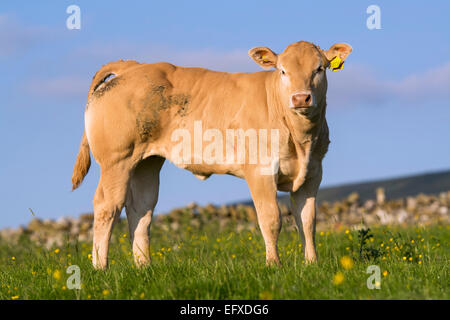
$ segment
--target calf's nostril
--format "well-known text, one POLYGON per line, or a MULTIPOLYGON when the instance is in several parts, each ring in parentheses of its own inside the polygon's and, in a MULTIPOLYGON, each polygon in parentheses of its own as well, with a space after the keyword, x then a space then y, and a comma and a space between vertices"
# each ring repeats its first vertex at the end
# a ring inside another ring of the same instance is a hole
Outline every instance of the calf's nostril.
POLYGON ((309 94, 297 93, 299 94, 294 94, 292 97, 292 102, 295 107, 309 107, 312 103, 312 96, 313 95, 309 94))

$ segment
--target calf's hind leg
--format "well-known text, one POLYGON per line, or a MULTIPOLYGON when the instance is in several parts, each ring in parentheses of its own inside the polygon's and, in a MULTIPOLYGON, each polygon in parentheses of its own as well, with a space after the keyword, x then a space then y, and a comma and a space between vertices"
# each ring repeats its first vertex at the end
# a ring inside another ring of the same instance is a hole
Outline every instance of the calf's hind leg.
POLYGON ((281 221, 276 196, 276 184, 273 176, 262 175, 252 172, 246 175, 246 178, 252 197, 257 213, 258 222, 265 242, 266 254, 266 265, 281 265, 278 254, 277 246, 278 238, 281 228, 281 221))
POLYGON ((92 260, 93 266, 97 269, 106 269, 108 262, 109 241, 110 241, 113 225, 119 216, 124 205, 127 192, 131 167, 124 161, 107 168, 101 167, 101 176, 94 198, 94 228, 92 256, 92 260))
POLYGON ((159 173, 165 159, 157 156, 153 156, 140 162, 135 169, 130 181, 130 186, 126 200, 126 209, 134 258, 134 260, 137 266, 144 266, 150 264, 151 260, 149 246, 149 230, 154 209, 157 203, 159 188, 159 173))

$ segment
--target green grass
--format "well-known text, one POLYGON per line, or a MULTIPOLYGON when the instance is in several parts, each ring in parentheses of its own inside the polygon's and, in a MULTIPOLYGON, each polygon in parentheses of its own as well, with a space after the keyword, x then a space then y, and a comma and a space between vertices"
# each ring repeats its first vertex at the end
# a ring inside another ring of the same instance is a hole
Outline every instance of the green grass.
POLYGON ((334 231, 317 233, 318 264, 309 265, 304 263, 303 254, 298 235, 294 232, 283 231, 279 243, 282 267, 265 267, 263 241, 259 231, 221 232, 214 226, 199 231, 186 227, 184 232, 175 233, 154 229, 151 241, 152 263, 150 267, 139 269, 134 266, 130 252, 129 235, 124 235, 125 223, 121 223, 116 230, 110 249, 110 268, 106 271, 96 271, 91 266, 90 255, 90 243, 67 244, 67 246, 48 250, 34 245, 24 236, 16 246, 0 241, 0 299, 446 299, 450 299, 448 271, 450 226, 437 226, 422 228, 376 228, 370 231, 372 238, 368 238, 360 255, 360 239, 357 231, 334 231), (65 271, 68 265, 77 265, 81 268, 82 290, 68 290, 65 286, 68 275, 65 271), (368 276, 366 270, 369 265, 379 265, 381 273, 380 289, 368 290, 366 283, 368 276), (347 269, 342 264, 341 259, 345 256, 351 259, 347 269))

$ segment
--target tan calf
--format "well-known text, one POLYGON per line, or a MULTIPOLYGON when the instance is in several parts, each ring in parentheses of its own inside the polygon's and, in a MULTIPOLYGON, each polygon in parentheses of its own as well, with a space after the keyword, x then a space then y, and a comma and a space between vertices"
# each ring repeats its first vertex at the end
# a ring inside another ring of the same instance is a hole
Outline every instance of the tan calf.
POLYGON ((322 177, 322 161, 329 143, 327 122, 325 118, 327 82, 325 69, 330 66, 330 61, 338 62, 334 68, 339 69, 352 49, 348 44, 337 43, 326 51, 311 43, 302 41, 289 45, 279 56, 264 46, 249 50, 250 57, 263 68, 274 70, 251 73, 232 73, 216 72, 201 68, 186 68, 166 63, 142 64, 132 61, 120 61, 107 64, 97 72, 90 87, 85 114, 85 130, 72 177, 73 189, 78 188, 89 169, 91 152, 101 168, 101 176, 94 198, 94 215, 93 264, 96 268, 106 269, 109 243, 114 222, 125 206, 128 219, 135 261, 138 266, 150 263, 149 242, 149 229, 158 194, 160 169, 166 159, 194 173, 198 178, 205 179, 212 174, 230 174, 247 180, 257 213, 258 220, 265 242, 267 264, 279 264, 277 241, 281 224, 276 196, 277 190, 291 192, 293 212, 304 243, 306 261, 316 261, 314 240, 316 207, 316 196, 322 177), (258 143, 252 145, 251 140, 256 137, 258 143))

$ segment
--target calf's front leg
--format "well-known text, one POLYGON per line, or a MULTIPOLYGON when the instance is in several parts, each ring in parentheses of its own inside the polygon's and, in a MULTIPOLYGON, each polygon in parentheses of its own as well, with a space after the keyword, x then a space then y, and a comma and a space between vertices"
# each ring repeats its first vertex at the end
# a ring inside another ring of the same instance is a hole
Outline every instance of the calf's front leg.
POLYGON ((318 174, 311 178, 307 179, 303 185, 295 192, 291 193, 291 208, 303 243, 305 254, 305 260, 308 262, 316 262, 317 258, 315 244, 316 214, 316 196, 321 180, 321 169, 318 174))

